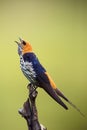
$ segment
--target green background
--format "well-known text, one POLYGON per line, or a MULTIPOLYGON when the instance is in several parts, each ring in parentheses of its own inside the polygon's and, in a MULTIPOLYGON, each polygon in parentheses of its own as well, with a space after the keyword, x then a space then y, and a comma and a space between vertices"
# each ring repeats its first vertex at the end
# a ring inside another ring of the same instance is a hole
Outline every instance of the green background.
MULTIPOLYGON (((27 130, 27 125, 24 119, 23 120, 17 111, 22 106, 24 101, 26 101, 28 94, 27 86, 28 82, 26 78, 23 75, 19 67, 19 57, 17 53, 17 45, 13 42, 20 37, 28 41, 32 44, 34 50, 42 64, 43 64, 52 77, 56 84, 59 89, 75 104, 79 107, 84 114, 87 115, 87 5, 86 0, 69 0, 25 0, 0 0, 0 130, 27 130)), ((87 117, 83 117, 66 102, 70 110, 66 111, 49 97, 43 90, 39 88, 38 91, 39 93, 37 99, 37 105, 39 117, 39 121, 43 124, 50 130, 87 130, 87 117)))

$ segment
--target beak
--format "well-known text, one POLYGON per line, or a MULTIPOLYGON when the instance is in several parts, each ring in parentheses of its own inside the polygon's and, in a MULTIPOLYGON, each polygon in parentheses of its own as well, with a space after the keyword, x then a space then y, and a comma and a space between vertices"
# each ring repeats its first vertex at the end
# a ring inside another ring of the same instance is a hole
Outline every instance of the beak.
POLYGON ((18 45, 19 47, 20 43, 19 42, 15 41, 18 45))
POLYGON ((21 45, 23 41, 21 38, 19 38, 20 42, 16 41, 14 41, 18 44, 17 45, 21 47, 21 45))
POLYGON ((19 37, 20 42, 22 43, 24 41, 19 37))

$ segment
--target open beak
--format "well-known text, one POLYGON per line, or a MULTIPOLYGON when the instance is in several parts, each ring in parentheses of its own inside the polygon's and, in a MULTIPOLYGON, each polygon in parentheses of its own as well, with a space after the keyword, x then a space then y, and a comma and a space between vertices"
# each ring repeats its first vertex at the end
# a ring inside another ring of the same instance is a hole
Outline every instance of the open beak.
POLYGON ((15 41, 18 45, 19 47, 20 43, 19 42, 15 41))
POLYGON ((20 37, 19 40, 21 42, 15 41, 16 42, 18 46, 23 47, 21 45, 23 41, 20 37))

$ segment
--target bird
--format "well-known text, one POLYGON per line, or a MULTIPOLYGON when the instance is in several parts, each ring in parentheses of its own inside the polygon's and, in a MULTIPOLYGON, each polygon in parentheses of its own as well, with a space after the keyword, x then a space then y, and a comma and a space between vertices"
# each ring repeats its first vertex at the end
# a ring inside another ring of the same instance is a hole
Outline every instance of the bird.
POLYGON ((59 104, 66 110, 68 110, 68 109, 67 105, 61 100, 63 99, 67 102, 73 107, 83 116, 84 116, 84 115, 77 106, 72 103, 57 87, 53 80, 47 71, 40 62, 33 50, 32 46, 31 46, 30 42, 28 42, 20 38, 19 39, 19 43, 18 41, 14 41, 17 43, 18 47, 18 52, 20 59, 20 67, 22 71, 25 76, 30 82, 32 84, 37 87, 35 88, 36 90, 38 86, 39 87, 45 90, 48 94, 49 95, 59 104))

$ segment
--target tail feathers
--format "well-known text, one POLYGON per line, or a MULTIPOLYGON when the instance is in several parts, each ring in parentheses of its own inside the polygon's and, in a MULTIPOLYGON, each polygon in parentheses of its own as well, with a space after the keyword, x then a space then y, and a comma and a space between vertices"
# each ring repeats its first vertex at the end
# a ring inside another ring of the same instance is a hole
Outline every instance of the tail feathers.
POLYGON ((74 108, 84 117, 86 116, 81 112, 79 108, 76 107, 78 106, 76 106, 64 96, 62 92, 56 88, 55 90, 57 94, 58 95, 64 99, 74 108))
POLYGON ((68 100, 68 103, 74 108, 84 117, 86 116, 81 112, 79 108, 77 108, 77 106, 72 103, 72 102, 68 100))
POLYGON ((52 98, 64 108, 67 110, 68 108, 62 101, 58 96, 54 90, 51 86, 48 85, 50 84, 45 84, 43 88, 52 98))
POLYGON ((57 94, 58 95, 64 99, 68 102, 68 100, 59 89, 56 88, 55 90, 57 94))

